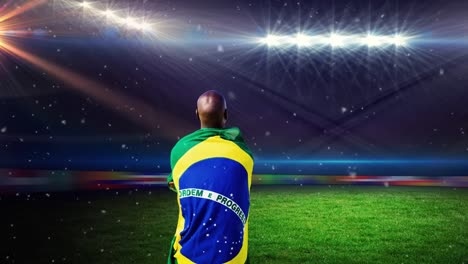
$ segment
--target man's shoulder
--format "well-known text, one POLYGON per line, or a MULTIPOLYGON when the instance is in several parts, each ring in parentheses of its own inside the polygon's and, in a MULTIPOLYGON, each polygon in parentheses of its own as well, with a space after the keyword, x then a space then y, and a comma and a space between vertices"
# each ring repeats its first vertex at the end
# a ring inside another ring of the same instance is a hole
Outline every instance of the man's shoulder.
POLYGON ((253 156, 244 139, 240 129, 236 127, 231 127, 233 128, 226 129, 225 132, 222 137, 233 142, 240 148, 250 156, 253 158, 253 156))
POLYGON ((198 135, 199 134, 199 130, 197 130, 193 132, 184 136, 177 141, 172 149, 172 151, 176 151, 180 149, 186 149, 192 147, 187 145, 193 145, 193 143, 199 141, 200 139, 198 135))

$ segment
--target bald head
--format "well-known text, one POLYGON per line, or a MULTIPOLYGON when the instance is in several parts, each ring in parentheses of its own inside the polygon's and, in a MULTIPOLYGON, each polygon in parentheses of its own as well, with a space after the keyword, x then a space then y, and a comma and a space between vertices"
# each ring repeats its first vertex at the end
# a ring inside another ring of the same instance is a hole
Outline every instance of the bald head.
POLYGON ((198 99, 197 104, 197 108, 196 113, 200 121, 201 128, 224 128, 227 118, 227 110, 225 98, 218 91, 211 90, 202 94, 198 99))

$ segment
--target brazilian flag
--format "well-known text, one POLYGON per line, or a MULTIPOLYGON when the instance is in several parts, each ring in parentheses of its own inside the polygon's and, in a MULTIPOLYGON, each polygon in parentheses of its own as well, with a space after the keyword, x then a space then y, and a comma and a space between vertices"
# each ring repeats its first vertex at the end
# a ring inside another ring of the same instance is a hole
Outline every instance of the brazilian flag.
POLYGON ((213 128, 203 128, 186 136, 177 142, 171 153, 171 163, 172 173, 168 178, 168 182, 173 181, 177 195, 179 210, 178 223, 170 251, 168 262, 181 264, 190 263, 224 263, 243 264, 247 262, 248 237, 248 223, 251 179, 254 161, 251 152, 247 147, 238 128, 217 129, 213 128))

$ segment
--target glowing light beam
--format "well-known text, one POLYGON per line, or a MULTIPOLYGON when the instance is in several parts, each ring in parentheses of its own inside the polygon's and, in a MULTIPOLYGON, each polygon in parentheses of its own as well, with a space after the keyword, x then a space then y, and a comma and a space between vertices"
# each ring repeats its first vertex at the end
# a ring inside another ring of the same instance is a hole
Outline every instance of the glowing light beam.
POLYGON ((81 3, 79 3, 79 7, 80 6, 84 8, 90 8, 91 6, 92 5, 88 2, 84 1, 81 3))
POLYGON ((97 6, 86 1, 77 3, 73 3, 73 5, 82 8, 84 12, 101 17, 107 21, 107 23, 111 23, 115 24, 119 26, 124 26, 129 29, 133 29, 143 31, 149 33, 155 33, 156 31, 155 26, 154 28, 154 23, 150 23, 146 18, 140 18, 127 16, 123 16, 116 11, 108 8, 106 9, 102 9, 97 6))
POLYGON ((391 43, 396 46, 405 46, 407 43, 408 37, 405 37, 400 35, 396 35, 391 38, 391 43))
POLYGON ((330 46, 334 48, 343 48, 351 46, 355 46, 380 47, 394 46, 395 47, 404 46, 408 45, 408 42, 411 37, 397 34, 389 36, 383 35, 375 35, 369 34, 364 36, 362 35, 348 35, 333 33, 326 35, 317 35, 313 36, 301 33, 299 33, 294 36, 270 34, 263 38, 259 39, 258 43, 273 47, 295 46, 305 48, 315 46, 330 46))
MULTIPOLYGON (((10 55, 18 57, 53 76, 67 84, 67 87, 78 91, 84 94, 92 97, 98 100, 110 109, 115 110, 127 117, 128 119, 149 129, 156 131, 155 120, 159 120, 162 123, 171 122, 171 119, 178 120, 179 118, 169 112, 160 110, 156 111, 151 106, 144 102, 135 98, 132 98, 112 90, 108 87, 78 74, 40 57, 28 52, 13 45, 8 41, 4 41, 0 47, 0 51, 6 52, 10 55)), ((178 132, 174 128, 166 127, 162 133, 169 138, 178 132)))
POLYGON ((38 6, 47 2, 47 0, 32 0, 17 8, 4 14, 0 15, 0 22, 2 22, 14 17, 25 12, 38 6))
POLYGON ((332 33, 327 39, 327 42, 330 46, 335 47, 340 47, 345 45, 344 41, 345 41, 347 37, 342 35, 332 33))
POLYGON ((362 39, 363 44, 364 44, 370 47, 380 46, 386 43, 386 37, 371 35, 367 35, 366 37, 362 39))
POLYGON ((268 36, 260 40, 260 42, 269 46, 278 46, 284 43, 284 37, 273 35, 268 35, 268 36))
POLYGON ((293 44, 297 45, 298 47, 309 46, 312 44, 312 37, 302 33, 298 33, 295 38, 293 38, 291 39, 293 44))

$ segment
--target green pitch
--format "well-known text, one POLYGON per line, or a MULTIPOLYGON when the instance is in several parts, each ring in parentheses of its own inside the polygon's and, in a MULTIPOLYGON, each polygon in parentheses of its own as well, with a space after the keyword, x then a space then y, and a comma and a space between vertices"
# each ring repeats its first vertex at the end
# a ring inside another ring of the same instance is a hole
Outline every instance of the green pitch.
MULTIPOLYGON (((468 190, 447 188, 367 187, 346 187, 336 186, 312 187, 289 186, 285 187, 252 187, 251 198, 249 252, 251 263, 458 263, 468 263, 468 190)), ((167 257, 168 247, 175 229, 177 217, 177 206, 174 193, 166 190, 140 191, 108 191, 104 193, 57 194, 48 197, 43 194, 28 201, 24 197, 18 201, 0 200, 0 205, 2 209, 0 263, 81 263, 164 263, 167 257)))

